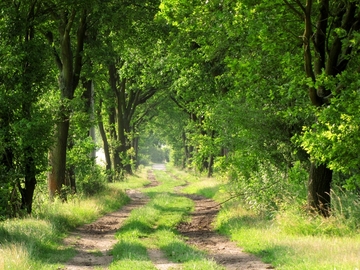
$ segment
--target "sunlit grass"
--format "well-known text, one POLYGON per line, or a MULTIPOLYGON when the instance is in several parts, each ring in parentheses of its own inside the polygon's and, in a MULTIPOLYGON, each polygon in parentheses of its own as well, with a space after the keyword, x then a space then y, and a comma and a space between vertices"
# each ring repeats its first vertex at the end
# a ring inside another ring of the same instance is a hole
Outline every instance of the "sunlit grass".
MULTIPOLYGON (((223 204, 216 221, 216 229, 230 238, 246 251, 261 257, 263 261, 270 263, 278 269, 311 269, 315 270, 322 269, 360 269, 360 259, 359 211, 359 200, 349 195, 345 196, 337 191, 337 195, 333 194, 334 211, 332 216, 326 219, 306 214, 300 206, 291 203, 282 211, 274 214, 274 219, 270 220, 265 217, 244 209, 235 199, 223 204)), ((183 189, 183 192, 200 194, 206 197, 214 199, 221 203, 231 196, 221 189, 224 183, 214 178, 211 179, 188 175, 184 172, 176 172, 176 168, 171 168, 173 174, 186 179, 189 185, 183 189)))
POLYGON ((202 177, 204 178, 196 178, 190 179, 193 181, 187 182, 190 184, 182 190, 184 193, 193 194, 198 194, 203 196, 207 198, 211 198, 216 201, 220 202, 227 199, 229 195, 225 193, 223 188, 224 184, 220 182, 215 178, 208 178, 202 177))
POLYGON ((147 170, 151 168, 143 168, 143 169, 136 172, 136 174, 130 175, 127 176, 123 181, 114 183, 115 184, 111 184, 114 185, 118 188, 125 190, 126 189, 132 189, 141 188, 146 185, 150 183, 150 182, 147 178, 147 170))
MULTIPOLYGON (((300 214, 290 208, 275 214, 273 221, 243 209, 237 202, 231 201, 223 205, 216 222, 216 228, 236 242, 248 252, 255 254, 279 269, 360 269, 360 239, 356 217, 351 215, 356 209, 349 206, 357 204, 349 198, 346 204, 340 197, 337 202, 342 208, 327 219, 300 214), (351 221, 350 225, 345 223, 351 221)), ((215 179, 202 178, 189 175, 183 172, 176 172, 174 168, 170 175, 161 171, 153 171, 161 185, 143 190, 150 197, 150 202, 144 207, 134 210, 130 217, 123 225, 117 236, 119 240, 113 251, 114 260, 109 269, 155 269, 147 254, 147 249, 154 248, 162 250, 169 260, 182 263, 182 269, 224 269, 206 258, 206 254, 186 244, 182 237, 177 234, 175 228, 178 223, 186 219, 189 212, 193 210, 193 202, 175 192, 175 186, 189 184, 181 191, 189 193, 197 193, 221 201, 228 198, 228 194, 217 190, 223 184, 215 179), (177 178, 172 177, 175 173, 177 178)), ((84 223, 92 221, 106 212, 116 210, 128 200, 122 189, 133 188, 142 189, 143 185, 148 183, 146 170, 140 175, 134 176, 123 182, 110 184, 105 192, 91 199, 73 196, 66 204, 59 201, 52 203, 45 201, 35 210, 32 218, 8 220, 0 223, 0 269, 60 269, 61 265, 74 255, 74 250, 61 246, 61 240, 67 231, 84 223)))
POLYGON ((31 262, 30 258, 32 255, 32 249, 28 247, 27 246, 26 248, 24 244, 9 244, 0 248, 0 269, 17 269, 22 270, 34 268, 35 269, 39 269, 40 265, 36 265, 36 263, 29 263, 31 262))
POLYGON ((181 178, 175 178, 163 171, 159 170, 154 170, 153 172, 156 178, 156 179, 160 184, 159 186, 144 189, 143 192, 149 195, 150 197, 156 194, 163 192, 165 193, 170 192, 174 192, 174 188, 178 186, 184 185, 186 184, 186 180, 181 178))
POLYGON ((160 230, 154 233, 151 237, 148 242, 149 247, 152 248, 156 247, 163 251, 167 258, 171 261, 177 263, 181 263, 182 269, 195 269, 199 270, 204 269, 204 270, 211 269, 216 270, 225 269, 218 265, 213 261, 208 259, 205 252, 199 250, 186 244, 182 238, 172 230, 164 230, 160 230))
POLYGON ((109 268, 110 269, 147 269, 151 270, 156 269, 149 258, 147 254, 147 249, 139 239, 137 236, 130 237, 129 235, 126 237, 121 238, 119 242, 113 247, 112 253, 114 258, 112 263, 109 268))
POLYGON ((235 204, 230 204, 221 211, 217 219, 216 227, 221 232, 227 235, 247 251, 263 258, 263 260, 272 264, 278 269, 360 269, 360 236, 349 237, 318 235, 302 235, 296 232, 304 225, 298 220, 286 219, 282 218, 282 222, 289 222, 293 227, 292 232, 288 227, 285 231, 283 226, 274 221, 264 219, 250 212, 235 204))
POLYGON ((66 203, 56 200, 52 203, 44 199, 40 205, 40 199, 35 206, 33 217, 21 219, 13 219, 0 222, 0 269, 25 269, 57 269, 61 268, 61 263, 64 263, 76 254, 73 249, 63 247, 61 241, 68 231, 83 224, 93 221, 105 213, 116 210, 128 201, 127 197, 121 189, 112 183, 105 191, 98 195, 90 198, 80 197, 76 196, 70 197, 66 203))

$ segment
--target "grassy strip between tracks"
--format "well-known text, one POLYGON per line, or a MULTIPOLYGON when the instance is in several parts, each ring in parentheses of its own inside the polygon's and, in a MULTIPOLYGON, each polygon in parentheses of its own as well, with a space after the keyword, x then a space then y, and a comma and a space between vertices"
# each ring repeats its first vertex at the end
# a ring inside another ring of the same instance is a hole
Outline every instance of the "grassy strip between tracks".
POLYGON ((186 183, 184 179, 171 177, 166 173, 162 171, 155 171, 156 179, 160 182, 159 186, 142 190, 149 196, 150 200, 148 204, 143 207, 134 210, 131 215, 117 233, 118 242, 113 249, 114 260, 109 269, 157 269, 149 259, 147 249, 160 249, 171 262, 177 263, 181 263, 181 269, 197 269, 201 270, 216 269, 224 269, 212 261, 206 258, 205 253, 187 245, 183 240, 176 232, 175 227, 180 222, 186 220, 188 214, 193 208, 193 202, 189 199, 174 193, 174 187, 182 185, 186 183))

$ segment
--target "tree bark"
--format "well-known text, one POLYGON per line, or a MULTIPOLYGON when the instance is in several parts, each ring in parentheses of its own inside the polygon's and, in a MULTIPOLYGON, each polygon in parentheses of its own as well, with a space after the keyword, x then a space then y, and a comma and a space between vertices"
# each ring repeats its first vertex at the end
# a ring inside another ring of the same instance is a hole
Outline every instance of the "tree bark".
POLYGON ((49 155, 49 159, 51 170, 48 175, 48 179, 50 196, 52 198, 57 195, 61 195, 61 190, 63 185, 65 185, 66 165, 67 142, 69 127, 69 123, 68 114, 61 114, 60 119, 55 128, 55 139, 56 143, 50 151, 49 155))
POLYGON ((133 161, 135 165, 135 169, 138 169, 139 164, 138 159, 139 143, 139 137, 137 136, 132 139, 132 146, 134 149, 135 155, 134 153, 133 160, 133 161))
POLYGON ((212 153, 209 158, 208 167, 208 172, 207 177, 209 178, 213 176, 213 168, 214 160, 214 156, 212 153))
POLYGON ((98 124, 100 133, 103 143, 103 147, 105 156, 106 166, 106 170, 108 177, 108 181, 111 182, 113 181, 111 173, 111 169, 112 167, 111 162, 110 149, 106 133, 102 119, 101 110, 102 104, 102 100, 100 100, 99 103, 99 108, 97 112, 98 120, 99 118, 98 124))
POLYGON ((330 213, 330 201, 331 203, 330 193, 332 177, 332 170, 328 169, 326 165, 320 164, 322 165, 317 166, 313 163, 311 163, 309 179, 308 186, 308 206, 311 211, 314 211, 322 214, 323 216, 328 217, 330 213))
MULTIPOLYGON (((95 93, 94 88, 94 84, 93 80, 85 80, 87 81, 83 81, 83 86, 85 89, 84 94, 83 92, 82 98, 85 99, 85 113, 87 113, 89 117, 89 123, 91 124, 89 128, 89 131, 87 135, 91 137, 94 144, 96 144, 96 138, 94 122, 94 97, 95 93)), ((96 156, 96 150, 97 149, 93 148, 90 154, 90 156, 95 162, 96 156)))
MULTIPOLYGON (((20 208, 25 209, 28 214, 32 213, 33 196, 37 182, 36 177, 36 173, 35 152, 33 146, 27 146, 23 149, 24 183, 24 188, 19 184, 19 191, 21 195, 21 204, 20 208)), ((27 99, 24 100, 22 105, 23 117, 29 121, 33 120, 32 119, 31 109, 32 107, 32 101, 31 97, 33 92, 32 86, 32 82, 25 79, 22 86, 23 88, 23 92, 29 95, 27 99)), ((30 42, 34 39, 35 35, 35 30, 33 22, 35 18, 35 14, 36 0, 31 4, 27 18, 27 27, 25 37, 25 43, 30 42)), ((32 64, 29 60, 25 58, 24 65, 23 77, 25 78, 34 74, 36 74, 37 70, 35 70, 32 64)))

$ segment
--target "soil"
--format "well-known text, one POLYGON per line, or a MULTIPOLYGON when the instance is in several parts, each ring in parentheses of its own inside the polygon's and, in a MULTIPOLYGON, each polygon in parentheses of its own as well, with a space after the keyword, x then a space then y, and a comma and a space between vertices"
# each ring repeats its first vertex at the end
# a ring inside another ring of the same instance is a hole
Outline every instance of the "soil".
MULTIPOLYGON (((190 195, 180 193, 181 187, 174 191, 187 197, 193 200, 195 204, 195 210, 191 216, 191 222, 179 224, 178 229, 183 236, 187 243, 207 252, 208 256, 226 269, 248 269, 252 270, 273 269, 273 267, 262 262, 254 256, 244 252, 226 237, 220 235, 213 230, 212 224, 219 210, 219 207, 216 202, 198 195, 190 195)), ((77 252, 76 256, 66 263, 64 270, 105 269, 110 265, 112 258, 109 252, 116 242, 115 234, 125 220, 130 214, 133 209, 143 206, 148 202, 148 198, 138 190, 128 190, 127 193, 131 200, 131 202, 117 211, 104 216, 93 223, 81 227, 69 235, 64 241, 65 246, 73 246, 77 252)), ((160 250, 154 249, 149 249, 148 254, 155 267, 160 270, 173 269, 181 269, 181 264, 173 263, 168 260, 160 250)), ((148 170, 148 178, 151 182, 148 187, 155 186, 158 184, 152 171, 148 170)), ((165 166, 161 164, 154 164, 153 170, 165 170, 165 166)))

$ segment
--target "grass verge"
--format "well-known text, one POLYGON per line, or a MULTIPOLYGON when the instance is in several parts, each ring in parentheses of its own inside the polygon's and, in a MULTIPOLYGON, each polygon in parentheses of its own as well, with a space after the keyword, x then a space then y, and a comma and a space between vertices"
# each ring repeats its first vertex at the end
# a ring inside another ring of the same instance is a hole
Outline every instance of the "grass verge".
POLYGON ((122 184, 110 184, 106 190, 96 196, 89 198, 83 198, 75 196, 69 199, 67 203, 57 201, 50 203, 46 200, 38 200, 35 204, 33 216, 28 218, 7 220, 0 223, 0 269, 14 269, 18 270, 39 269, 60 269, 61 265, 74 255, 74 249, 63 247, 61 241, 68 231, 83 224, 91 222, 107 212, 115 211, 129 200, 122 190, 122 184))
MULTIPOLYGON (((310 216, 300 211, 301 207, 293 205, 282 211, 275 214, 274 218, 270 220, 264 216, 247 210, 237 201, 232 200, 224 204, 216 220, 215 227, 220 233, 225 235, 234 241, 246 251, 260 257, 263 261, 271 264, 278 269, 305 269, 310 270, 333 269, 356 270, 360 269, 360 237, 358 229, 347 225, 342 215, 335 215, 326 219, 319 217, 310 216)), ((173 172, 173 174, 181 175, 188 180, 189 186, 182 191, 189 193, 197 193, 216 200, 220 203, 226 200, 228 195, 221 190, 222 183, 214 178, 210 179, 190 176, 183 172, 173 172)), ((335 202, 342 206, 341 213, 350 213, 353 207, 347 207, 351 204, 356 205, 358 201, 338 197, 335 202)), ((355 213, 353 209, 352 215, 355 213)))
MULTIPOLYGON (((252 253, 260 257, 266 262, 270 263, 278 269, 345 269, 360 269, 360 236, 342 236, 316 235, 306 235, 298 232, 301 226, 305 231, 304 220, 300 221, 298 216, 295 223, 290 216, 281 218, 281 223, 277 220, 267 220, 244 209, 236 203, 232 203, 224 207, 217 219, 216 228, 222 233, 229 236, 232 240, 238 243, 247 252, 252 253), (294 225, 293 230, 284 229, 284 223, 288 222, 294 225)), ((309 222, 309 226, 313 226, 314 222, 309 222)), ((329 222, 324 219, 324 223, 329 222)))

